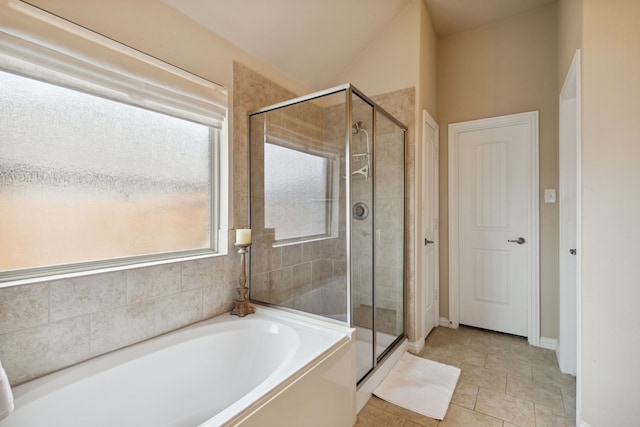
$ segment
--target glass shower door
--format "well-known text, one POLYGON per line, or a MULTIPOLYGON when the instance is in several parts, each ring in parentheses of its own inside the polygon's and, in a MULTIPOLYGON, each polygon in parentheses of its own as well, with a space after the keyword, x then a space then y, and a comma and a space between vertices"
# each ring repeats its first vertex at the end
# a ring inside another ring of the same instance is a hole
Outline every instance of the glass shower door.
POLYGON ((404 130, 383 114, 376 112, 375 158, 374 193, 374 240, 375 248, 374 271, 375 328, 376 356, 379 360, 395 340, 404 335, 404 246, 404 205, 405 201, 404 188, 404 130))
POLYGON ((372 265, 373 255, 373 193, 372 164, 374 107, 353 92, 351 102, 352 123, 350 153, 351 207, 351 282, 352 289, 353 325, 357 329, 356 338, 356 372, 358 382, 375 367, 374 352, 374 294, 373 290, 374 282, 372 265))

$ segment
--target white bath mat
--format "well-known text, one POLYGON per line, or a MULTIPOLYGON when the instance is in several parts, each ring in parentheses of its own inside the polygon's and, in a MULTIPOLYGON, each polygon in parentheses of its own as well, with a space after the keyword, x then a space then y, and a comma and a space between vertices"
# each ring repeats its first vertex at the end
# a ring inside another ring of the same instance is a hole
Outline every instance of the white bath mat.
POLYGON ((409 354, 405 352, 399 360, 379 386, 373 392, 377 397, 396 405, 420 414, 436 419, 442 420, 446 413, 461 372, 459 368, 443 364, 409 354))

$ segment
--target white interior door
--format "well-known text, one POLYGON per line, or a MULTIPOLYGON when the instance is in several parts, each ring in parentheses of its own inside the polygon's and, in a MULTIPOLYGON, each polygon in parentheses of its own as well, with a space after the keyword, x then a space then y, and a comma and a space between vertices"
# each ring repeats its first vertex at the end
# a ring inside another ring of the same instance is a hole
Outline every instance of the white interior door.
POLYGON ((537 227, 533 226, 537 218, 537 206, 532 206, 537 199, 537 162, 535 174, 531 155, 537 151, 537 112, 529 113, 535 120, 535 128, 529 120, 517 120, 524 115, 514 115, 450 125, 450 136, 454 135, 457 151, 456 166, 457 172, 455 197, 457 217, 452 219, 457 233, 455 245, 454 266, 457 270, 454 276, 458 283, 459 323, 522 336, 529 336, 530 293, 533 288, 534 272, 534 254, 537 250, 537 227))
POLYGON ((423 289, 422 301, 423 313, 423 334, 425 338, 438 323, 439 313, 438 288, 439 284, 438 237, 438 132, 438 126, 428 113, 424 110, 423 135, 423 203, 422 207, 423 215, 423 242, 422 259, 423 289))

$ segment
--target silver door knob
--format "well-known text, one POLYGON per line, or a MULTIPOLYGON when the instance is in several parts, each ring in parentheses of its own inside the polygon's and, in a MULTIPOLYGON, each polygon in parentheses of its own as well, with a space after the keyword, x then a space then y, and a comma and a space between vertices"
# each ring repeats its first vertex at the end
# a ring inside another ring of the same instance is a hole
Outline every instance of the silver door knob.
POLYGON ((521 237, 516 238, 518 239, 512 240, 508 240, 508 242, 516 243, 520 245, 525 243, 526 242, 525 238, 521 237))

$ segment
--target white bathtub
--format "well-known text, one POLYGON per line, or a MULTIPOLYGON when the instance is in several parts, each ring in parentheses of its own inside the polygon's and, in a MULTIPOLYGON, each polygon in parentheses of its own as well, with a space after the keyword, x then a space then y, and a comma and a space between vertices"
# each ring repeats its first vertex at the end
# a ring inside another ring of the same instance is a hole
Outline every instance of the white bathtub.
POLYGON ((106 427, 258 425, 263 426, 312 425, 351 426, 355 420, 355 356, 352 331, 346 328, 305 320, 301 317, 260 307, 256 314, 242 318, 227 314, 83 363, 14 388, 15 412, 0 423, 0 427, 77 426, 106 427))

